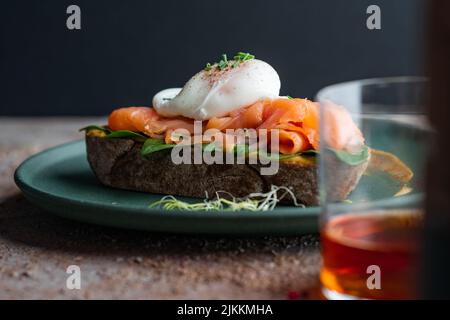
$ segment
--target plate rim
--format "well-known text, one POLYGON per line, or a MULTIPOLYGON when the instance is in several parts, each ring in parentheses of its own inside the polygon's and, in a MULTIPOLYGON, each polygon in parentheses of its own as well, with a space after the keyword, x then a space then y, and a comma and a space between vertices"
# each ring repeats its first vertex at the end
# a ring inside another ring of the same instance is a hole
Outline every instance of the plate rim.
MULTIPOLYGON (((111 211, 121 211, 126 210, 128 214, 132 214, 136 216, 159 217, 163 217, 167 215, 171 217, 182 217, 186 219, 195 219, 200 218, 214 220, 222 220, 227 219, 234 220, 238 219, 253 220, 294 219, 319 218, 322 210, 321 206, 307 207, 281 206, 272 211, 261 211, 255 212, 246 210, 238 211, 208 211, 166 210, 158 208, 151 208, 139 206, 134 206, 130 203, 113 205, 105 203, 88 200, 83 201, 69 198, 51 193, 37 187, 27 177, 27 172, 32 166, 33 161, 37 160, 61 149, 74 147, 79 144, 85 144, 85 139, 78 139, 48 148, 30 156, 21 163, 16 169, 14 173, 14 180, 19 189, 27 196, 45 201, 56 201, 60 204, 68 203, 72 205, 77 205, 86 206, 92 209, 105 209, 111 211)), ((367 204, 378 206, 400 205, 403 203, 412 203, 423 200, 424 196, 422 192, 398 197, 385 198, 367 202, 367 204)), ((355 204, 349 204, 341 203, 340 207, 349 206, 355 206, 355 204)), ((122 190, 129 192, 138 192, 130 190, 122 190)), ((103 188, 112 188, 102 185, 103 188)), ((154 193, 148 193, 154 195, 159 195, 154 193)))

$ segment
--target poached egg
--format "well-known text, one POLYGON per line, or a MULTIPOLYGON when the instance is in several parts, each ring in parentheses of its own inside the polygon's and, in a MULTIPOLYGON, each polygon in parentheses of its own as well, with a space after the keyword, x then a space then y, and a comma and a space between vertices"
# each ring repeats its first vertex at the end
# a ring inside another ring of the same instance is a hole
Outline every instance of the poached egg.
POLYGON ((153 97, 153 107, 159 115, 167 117, 183 116, 189 118, 197 120, 206 120, 216 117, 220 117, 240 108, 247 106, 261 99, 278 97, 281 85, 278 73, 268 63, 255 59, 243 61, 232 68, 233 61, 225 68, 221 69, 215 65, 209 70, 202 70, 195 75, 185 84, 183 88, 173 88, 162 90, 153 97))

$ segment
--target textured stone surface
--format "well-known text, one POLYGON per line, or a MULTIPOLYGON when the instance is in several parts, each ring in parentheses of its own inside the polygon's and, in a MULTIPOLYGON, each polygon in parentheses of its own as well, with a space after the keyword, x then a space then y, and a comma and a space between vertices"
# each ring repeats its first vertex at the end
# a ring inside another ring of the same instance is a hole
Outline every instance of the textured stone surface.
POLYGON ((76 130, 85 124, 102 123, 100 119, 62 118, 40 118, 26 119, 0 118, 0 128, 2 136, 0 143, 0 299, 20 298, 61 299, 111 298, 142 299, 190 298, 195 299, 211 298, 286 299, 289 290, 300 291, 316 285, 320 262, 318 237, 314 235, 294 237, 231 238, 161 234, 101 227, 70 221, 48 214, 30 204, 15 187, 12 177, 14 169, 26 157, 47 147, 82 137, 76 130), (74 264, 80 266, 82 274, 81 290, 66 290, 66 267, 74 264))

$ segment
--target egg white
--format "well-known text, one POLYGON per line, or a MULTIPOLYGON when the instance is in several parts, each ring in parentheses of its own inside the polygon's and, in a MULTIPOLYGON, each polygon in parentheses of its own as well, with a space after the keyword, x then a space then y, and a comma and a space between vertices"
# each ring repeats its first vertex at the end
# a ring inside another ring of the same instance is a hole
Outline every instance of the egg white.
POLYGON ((278 74, 269 64, 260 60, 255 59, 242 62, 234 68, 231 68, 232 62, 228 68, 221 70, 217 67, 214 67, 210 70, 202 70, 195 75, 187 82, 183 88, 176 88, 166 89, 156 94, 153 98, 153 106, 159 115, 169 117, 182 116, 197 120, 206 120, 215 117, 223 116, 235 110, 249 105, 261 99, 268 98, 274 98, 279 96, 281 84, 278 74))

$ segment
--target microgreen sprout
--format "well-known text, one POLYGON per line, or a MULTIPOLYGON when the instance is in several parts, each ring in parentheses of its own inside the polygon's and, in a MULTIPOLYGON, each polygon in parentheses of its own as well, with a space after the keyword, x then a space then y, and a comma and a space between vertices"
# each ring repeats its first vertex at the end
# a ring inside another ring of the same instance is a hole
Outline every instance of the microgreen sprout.
POLYGON ((207 63, 205 67, 206 72, 207 71, 209 71, 213 68, 212 67, 211 63, 207 63))
POLYGON ((206 198, 204 201, 196 203, 190 203, 179 200, 171 195, 165 196, 158 201, 153 203, 148 207, 153 208, 157 207, 166 210, 208 211, 239 211, 243 210, 252 211, 269 211, 274 209, 279 202, 287 196, 291 197, 295 206, 304 207, 303 204, 298 203, 293 192, 290 188, 282 186, 276 186, 272 185, 270 191, 263 193, 252 193, 247 196, 242 198, 238 198, 227 192, 223 191, 219 191, 215 193, 216 197, 212 199, 206 198))
POLYGON ((205 67, 205 71, 209 71, 213 69, 216 65, 219 69, 219 70, 223 70, 227 68, 230 64, 231 62, 231 68, 235 68, 236 67, 241 63, 255 58, 255 56, 249 53, 239 52, 233 57, 233 60, 228 60, 228 58, 226 54, 222 54, 220 59, 219 62, 213 63, 215 64, 207 63, 205 67))

